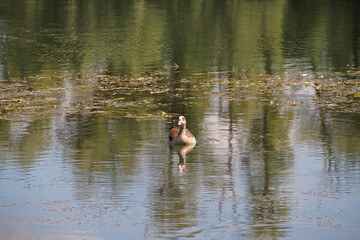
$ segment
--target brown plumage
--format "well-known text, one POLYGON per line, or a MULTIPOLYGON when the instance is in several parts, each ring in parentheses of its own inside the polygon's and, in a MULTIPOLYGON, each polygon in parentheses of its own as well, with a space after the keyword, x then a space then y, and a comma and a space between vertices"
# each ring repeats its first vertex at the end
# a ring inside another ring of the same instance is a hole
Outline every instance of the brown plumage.
POLYGON ((180 128, 179 125, 174 125, 176 126, 172 126, 170 130, 169 137, 170 142, 171 142, 175 139, 178 134, 180 128))
POLYGON ((170 142, 174 144, 184 144, 186 145, 191 144, 196 144, 196 140, 194 136, 186 127, 186 120, 184 116, 180 116, 179 119, 178 125, 171 128, 170 132, 169 137, 170 142))

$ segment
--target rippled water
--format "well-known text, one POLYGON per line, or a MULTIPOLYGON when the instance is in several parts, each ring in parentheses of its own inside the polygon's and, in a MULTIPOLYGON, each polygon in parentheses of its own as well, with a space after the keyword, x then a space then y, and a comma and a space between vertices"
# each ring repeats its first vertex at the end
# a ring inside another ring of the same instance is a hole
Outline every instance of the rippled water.
POLYGON ((251 66, 254 73, 281 74, 288 71, 325 72, 339 69, 347 65, 359 65, 359 4, 357 0, 344 1, 322 0, 307 2, 276 0, 269 2, 239 0, 235 1, 198 1, 194 2, 172 1, 125 1, 107 0, 102 3, 92 0, 84 2, 68 0, 18 0, 14 1, 1 1, 0 6, 0 77, 4 78, 73 72, 137 73, 145 71, 156 71, 165 66, 176 64, 182 67, 186 66, 200 72, 237 70, 245 73, 251 66))
POLYGON ((13 0, 0 3, 0 239, 301 239, 357 239, 360 232, 360 183, 359 46, 359 1, 284 1, 129 1, 13 0), (169 147, 168 132, 180 114, 187 117, 187 125, 198 141, 196 147, 169 147))
POLYGON ((359 232, 359 219, 358 200, 360 196, 359 178, 360 164, 358 115, 343 115, 317 109, 310 110, 295 107, 290 110, 282 110, 264 104, 260 101, 230 102, 215 95, 209 99, 210 104, 205 107, 205 114, 199 115, 195 113, 187 115, 189 127, 198 139, 198 143, 191 152, 186 155, 185 163, 175 150, 168 147, 167 136, 171 122, 163 120, 138 120, 113 116, 92 118, 79 115, 54 116, 31 122, 1 121, 1 173, 0 177, 1 199, 1 233, 7 238, 21 239, 30 236, 41 238, 61 239, 74 237, 117 239, 119 235, 129 239, 183 238, 212 239, 220 237, 231 238, 340 238, 355 239, 359 232), (179 164, 185 169, 179 172, 179 164))

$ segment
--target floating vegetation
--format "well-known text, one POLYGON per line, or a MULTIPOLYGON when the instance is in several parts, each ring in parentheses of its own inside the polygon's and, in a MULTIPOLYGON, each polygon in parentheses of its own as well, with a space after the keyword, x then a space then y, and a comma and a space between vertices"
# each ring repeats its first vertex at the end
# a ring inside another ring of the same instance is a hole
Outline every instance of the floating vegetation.
POLYGON ((293 107, 301 105, 309 101, 317 106, 343 112, 360 112, 360 69, 349 67, 340 72, 325 74, 285 74, 281 76, 274 76, 262 74, 245 75, 234 71, 224 72, 194 73, 170 72, 156 72, 139 74, 131 76, 121 75, 91 75, 81 76, 77 74, 64 76, 38 76, 21 79, 0 80, 0 118, 12 118, 35 117, 45 114, 59 113, 66 114, 80 113, 85 114, 116 114, 123 117, 146 118, 167 118, 172 116, 171 106, 175 104, 183 104, 192 105, 213 95, 225 97, 230 101, 247 101, 253 99, 261 99, 269 104, 293 107))
POLYGON ((351 112, 360 112, 360 73, 359 69, 355 68, 348 68, 341 72, 337 72, 331 75, 325 76, 320 76, 316 78, 313 82, 313 87, 316 93, 314 100, 317 104, 324 107, 333 109, 338 111, 351 112))

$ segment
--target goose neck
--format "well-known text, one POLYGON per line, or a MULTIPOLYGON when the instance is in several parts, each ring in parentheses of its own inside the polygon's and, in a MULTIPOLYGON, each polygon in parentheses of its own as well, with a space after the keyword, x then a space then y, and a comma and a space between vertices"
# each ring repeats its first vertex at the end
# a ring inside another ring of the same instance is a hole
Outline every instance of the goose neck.
POLYGON ((183 124, 181 125, 180 126, 179 133, 180 133, 187 127, 185 126, 187 125, 183 124))

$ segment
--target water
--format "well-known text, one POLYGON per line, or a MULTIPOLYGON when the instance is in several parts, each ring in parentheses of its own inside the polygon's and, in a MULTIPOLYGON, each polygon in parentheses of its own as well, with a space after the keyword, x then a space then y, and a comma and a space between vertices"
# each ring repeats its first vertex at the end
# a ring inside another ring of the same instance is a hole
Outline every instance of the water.
POLYGON ((221 237, 232 238, 340 238, 355 239, 359 231, 358 221, 360 213, 357 209, 360 193, 359 180, 360 156, 358 116, 339 115, 319 110, 311 111, 296 109, 282 111, 257 101, 243 102, 226 102, 218 96, 212 96, 203 114, 188 115, 188 124, 200 143, 186 156, 185 172, 179 172, 180 156, 167 144, 167 136, 170 123, 163 120, 138 120, 113 116, 90 118, 79 116, 65 116, 61 118, 48 118, 31 122, 1 122, 1 167, 0 186, 2 190, 1 205, 1 231, 5 237, 20 239, 26 236, 60 239, 70 236, 115 239, 120 235, 129 239, 184 238, 204 239, 221 237))
POLYGON ((357 239, 360 232, 360 144, 358 68, 359 58, 359 1, 336 1, 326 0, 306 2, 288 1, 108 1, 28 1, 16 0, 0 2, 0 199, 0 239, 285 239, 357 239), (170 127, 180 114, 187 117, 188 126, 199 143, 194 147, 170 147, 167 140, 170 127))
POLYGON ((65 0, 60 1, 50 0, 34 1, 15 0, 17 1, 1 1, 0 6, 0 74, 3 78, 50 74, 57 72, 90 72, 125 73, 151 71, 176 63, 180 66, 192 68, 199 72, 236 70, 244 72, 254 65, 252 71, 257 73, 280 74, 290 70, 317 72, 324 72, 350 65, 359 65, 359 1, 345 1, 323 0, 308 2, 299 2, 280 0, 267 2, 255 1, 199 1, 193 2, 171 1, 134 1, 130 2, 109 0, 100 3, 94 0, 84 2, 65 0))

